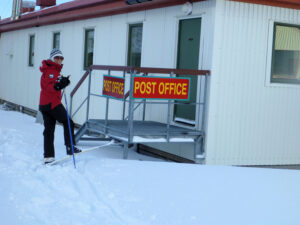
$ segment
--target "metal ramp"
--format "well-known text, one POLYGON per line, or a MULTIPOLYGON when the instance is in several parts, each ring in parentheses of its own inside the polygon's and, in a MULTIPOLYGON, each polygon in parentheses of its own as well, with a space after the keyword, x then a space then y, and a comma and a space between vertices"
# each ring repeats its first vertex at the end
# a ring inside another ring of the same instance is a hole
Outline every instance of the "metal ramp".
POLYGON ((130 148, 135 148, 137 144, 156 143, 194 143, 194 161, 198 163, 205 158, 204 146, 205 136, 204 128, 206 98, 207 76, 210 71, 190 70, 184 70, 149 68, 122 67, 110 66, 97 66, 93 65, 87 71, 71 93, 70 113, 72 117, 86 104, 86 119, 84 123, 76 133, 75 138, 77 143, 81 140, 105 140, 112 139, 116 140, 122 144, 124 148, 123 155, 124 160, 128 157, 128 152, 130 148), (146 76, 150 73, 168 74, 171 78, 175 74, 181 74, 204 75, 203 94, 202 101, 193 103, 198 107, 202 107, 201 128, 197 129, 194 127, 181 126, 171 121, 171 106, 175 104, 187 104, 170 100, 162 102, 143 100, 130 98, 132 90, 132 77, 138 73, 146 76), (130 80, 130 86, 127 93, 122 100, 123 106, 122 115, 120 119, 109 119, 109 105, 111 100, 109 97, 91 93, 91 78, 93 70, 106 70, 109 77, 112 71, 123 71, 123 77, 129 76, 130 80), (146 108, 146 104, 167 104, 168 106, 166 123, 154 121, 145 120, 146 108), (90 118, 90 99, 92 96, 106 98, 105 108, 105 118, 90 118), (73 96, 87 77, 88 77, 88 95, 72 115, 73 100, 73 96), (138 120, 134 118, 134 113, 138 108, 142 108, 143 114, 142 118, 138 120), (125 109, 127 105, 128 110, 125 109))
POLYGON ((107 125, 105 125, 106 121, 102 120, 90 119, 82 126, 75 136, 77 142, 81 140, 82 136, 93 133, 97 133, 101 135, 105 133, 105 136, 123 143, 124 145, 123 158, 126 159, 128 155, 128 152, 130 144, 157 143, 196 143, 195 148, 200 148, 203 141, 204 135, 203 131, 198 131, 181 127, 170 125, 169 130, 167 130, 166 125, 162 123, 153 121, 133 121, 133 128, 132 139, 131 141, 129 135, 128 130, 128 122, 123 120, 111 120, 107 121, 107 125))

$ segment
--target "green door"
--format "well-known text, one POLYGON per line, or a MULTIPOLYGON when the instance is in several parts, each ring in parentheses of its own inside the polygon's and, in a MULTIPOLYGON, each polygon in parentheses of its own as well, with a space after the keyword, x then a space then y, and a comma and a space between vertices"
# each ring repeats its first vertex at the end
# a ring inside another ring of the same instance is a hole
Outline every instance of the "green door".
MULTIPOLYGON (((195 19, 191 19, 181 20, 179 24, 178 52, 177 59, 177 69, 198 69, 199 56, 200 40, 201 18, 197 18, 195 19)), ((189 124, 195 124, 196 105, 174 105, 174 120, 178 122, 183 122, 189 124)), ((190 102, 196 102, 197 92, 197 76, 181 75, 176 76, 183 77, 191 77, 190 102)))

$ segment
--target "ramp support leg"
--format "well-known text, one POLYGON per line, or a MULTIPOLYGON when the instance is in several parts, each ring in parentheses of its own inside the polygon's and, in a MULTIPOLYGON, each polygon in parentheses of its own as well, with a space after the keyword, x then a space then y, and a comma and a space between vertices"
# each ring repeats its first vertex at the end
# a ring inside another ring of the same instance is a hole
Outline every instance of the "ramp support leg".
POLYGON ((194 150, 194 157, 195 163, 199 163, 197 164, 203 163, 204 159, 205 161, 204 143, 204 136, 200 136, 195 139, 194 150))
POLYGON ((123 159, 128 159, 129 145, 127 142, 125 143, 124 144, 123 155, 123 159))
POLYGON ((86 133, 88 126, 87 122, 82 126, 81 126, 79 130, 76 132, 75 137, 75 143, 78 143, 81 137, 85 134, 86 134, 86 133))

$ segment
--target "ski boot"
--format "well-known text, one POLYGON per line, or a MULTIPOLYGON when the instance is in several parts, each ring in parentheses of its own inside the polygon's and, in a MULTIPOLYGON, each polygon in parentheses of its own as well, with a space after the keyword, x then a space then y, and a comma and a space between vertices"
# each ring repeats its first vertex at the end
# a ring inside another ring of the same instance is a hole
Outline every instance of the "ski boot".
MULTIPOLYGON (((72 155, 73 153, 72 154, 72 150, 71 146, 66 146, 66 149, 67 155, 72 155)), ((74 154, 82 152, 81 150, 74 146, 73 145, 74 153, 74 154)))

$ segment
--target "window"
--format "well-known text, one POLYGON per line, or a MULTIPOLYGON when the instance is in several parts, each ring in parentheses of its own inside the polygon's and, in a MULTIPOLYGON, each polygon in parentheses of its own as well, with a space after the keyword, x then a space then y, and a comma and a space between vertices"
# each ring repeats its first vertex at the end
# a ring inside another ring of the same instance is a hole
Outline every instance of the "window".
POLYGON ((56 48, 56 49, 60 49, 60 34, 61 33, 57 32, 53 34, 53 49, 56 48))
POLYGON ((129 31, 128 46, 128 50, 127 65, 129 66, 133 66, 140 67, 141 63, 141 58, 142 42, 143 24, 135 24, 129 26, 129 31))
POLYGON ((276 23, 274 25, 274 33, 273 48, 272 59, 271 78, 271 82, 276 83, 285 83, 300 84, 300 26, 291 25, 276 23))
POLYGON ((30 35, 29 40, 29 60, 28 65, 31 67, 35 66, 34 65, 34 47, 35 37, 34 35, 30 35))
POLYGON ((85 31, 85 42, 84 59, 84 69, 86 69, 91 65, 93 64, 93 60, 94 46, 94 30, 92 29, 90 29, 85 31))

